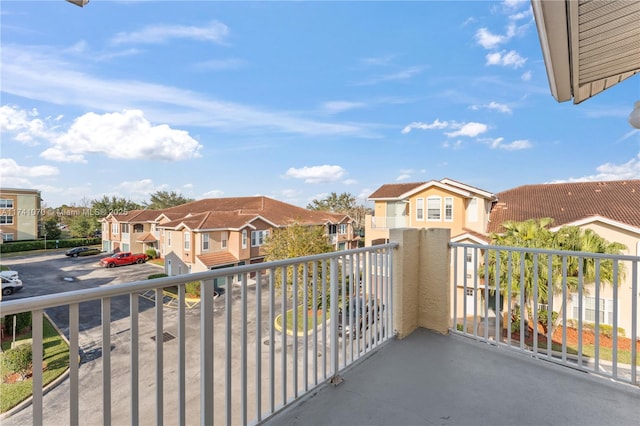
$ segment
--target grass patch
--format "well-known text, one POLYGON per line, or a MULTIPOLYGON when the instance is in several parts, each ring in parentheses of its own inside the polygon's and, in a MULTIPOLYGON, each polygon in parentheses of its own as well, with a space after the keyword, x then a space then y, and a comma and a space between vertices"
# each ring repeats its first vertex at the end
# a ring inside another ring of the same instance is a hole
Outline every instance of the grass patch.
POLYGON ((0 271, 6 271, 11 269, 8 266, 0 265, 0 271))
MULTIPOLYGON (((623 364, 631 364, 631 351, 618 349, 617 354, 617 362, 623 364)), ((599 360, 613 361, 613 349, 602 346, 599 349, 599 360)), ((595 345, 583 344, 582 349, 582 356, 594 359, 595 357, 595 345)), ((567 345, 567 354, 577 356, 578 352, 577 347, 567 345)), ((552 343, 552 351, 562 352, 562 344, 556 343, 552 343)), ((546 351, 547 347, 546 342, 538 341, 538 349, 546 351)))
MULTIPOLYGON (((43 359, 46 369, 43 374, 43 384, 46 385, 50 383, 65 372, 69 365, 69 347, 65 340, 58 334, 56 330, 46 317, 43 319, 43 342, 44 350, 43 359)), ((6 370, 3 361, 3 354, 0 354, 0 376, 4 379, 0 385, 0 412, 4 413, 28 398, 32 395, 32 378, 26 380, 13 383, 5 383, 4 378, 12 372, 6 370)), ((7 350, 11 347, 11 342, 2 342, 2 349, 7 350)), ((31 333, 21 337, 24 339, 31 339, 31 333)))
POLYGON ((156 265, 163 266, 165 265, 164 260, 163 258, 155 258, 147 261, 147 263, 150 263, 156 265))
MULTIPOLYGON (((322 320, 322 310, 313 311, 308 309, 302 305, 297 308, 295 314, 293 309, 286 311, 286 332, 291 335, 294 328, 294 316, 297 312, 297 334, 305 334, 304 323, 304 317, 307 316, 307 333, 313 330, 314 322, 314 316, 317 315, 317 325, 321 324, 322 320)), ((283 329, 282 322, 282 315, 278 315, 275 319, 275 323, 278 328, 282 330, 283 329)), ((327 312, 326 318, 329 319, 329 312, 327 312)))

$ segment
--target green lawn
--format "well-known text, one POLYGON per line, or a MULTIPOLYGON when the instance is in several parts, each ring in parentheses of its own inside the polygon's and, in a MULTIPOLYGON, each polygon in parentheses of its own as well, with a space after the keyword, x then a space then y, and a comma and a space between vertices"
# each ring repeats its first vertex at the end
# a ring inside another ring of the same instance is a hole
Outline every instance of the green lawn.
MULTIPOLYGON (((618 349, 617 356, 618 363, 627 364, 631 364, 631 351, 618 349)), ((599 360, 612 361, 613 359, 613 349, 604 347, 599 347, 599 360)), ((587 357, 593 359, 595 356, 595 345, 583 344, 582 349, 582 353, 583 357, 587 357)), ((574 347, 567 345, 567 354, 577 356, 578 352, 577 347, 574 347)), ((551 349, 558 352, 562 352, 562 345, 554 342, 551 349)), ((545 352, 547 347, 546 342, 538 341, 538 347, 540 351, 544 350, 545 352)))
MULTIPOLYGON (((308 310, 305 306, 300 306, 296 309, 297 315, 297 330, 298 334, 303 335, 305 332, 303 320, 306 313, 307 317, 307 333, 313 330, 314 313, 318 316, 317 325, 320 325, 322 321, 322 314, 321 310, 313 311, 308 310)), ((294 310, 292 309, 286 312, 286 332, 291 335, 294 327, 294 310)), ((278 315, 275 319, 276 326, 281 330, 283 329, 282 322, 282 315, 278 315)), ((329 312, 327 312, 326 318, 329 319, 329 312)))
MULTIPOLYGON (((44 385, 48 384, 64 373, 68 369, 69 363, 69 347, 65 340, 59 335, 47 318, 44 318, 43 325, 43 340, 44 352, 43 356, 46 369, 43 374, 43 381, 44 385)), ((0 353, 0 375, 3 379, 0 385, 0 412, 4 413, 31 396, 32 392, 32 379, 29 379, 11 384, 4 382, 4 378, 11 372, 6 369, 2 360, 4 355, 0 353)), ((2 347, 3 351, 9 350, 11 346, 11 342, 3 342, 2 347)), ((24 339, 31 339, 30 333, 28 336, 23 336, 24 339)))

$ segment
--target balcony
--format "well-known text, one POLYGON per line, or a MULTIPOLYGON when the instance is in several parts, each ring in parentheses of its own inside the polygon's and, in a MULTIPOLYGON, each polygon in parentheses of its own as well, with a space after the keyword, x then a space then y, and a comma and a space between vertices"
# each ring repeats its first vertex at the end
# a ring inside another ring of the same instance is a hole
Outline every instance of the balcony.
MULTIPOLYGON (((536 328, 527 332, 523 318, 519 333, 506 333, 514 325, 512 305, 484 297, 497 287, 490 272, 481 273, 492 250, 498 257, 515 258, 520 249, 449 243, 450 231, 442 229, 391 230, 389 244, 314 256, 11 301, 2 302, 2 315, 31 310, 34 319, 33 342, 34 365, 42 364, 42 316, 49 316, 69 339, 71 352, 80 354, 81 363, 72 363, 67 377, 43 395, 41 371, 34 371, 34 397, 31 403, 2 419, 2 425, 83 423, 124 424, 426 424, 433 423, 458 424, 635 424, 640 395, 638 350, 634 345, 622 359, 615 333, 612 359, 601 350, 587 356, 587 342, 580 342, 576 355, 561 337, 559 348, 541 346, 546 334, 536 328), (186 310, 184 282, 201 280, 201 304, 186 310), (163 287, 178 286, 178 309, 165 307, 163 287), (214 280, 229 282, 224 296, 214 299, 214 280), (282 315, 303 305, 301 318, 291 314, 291 326, 283 326, 282 315), (156 293, 152 301, 140 295, 156 293), (305 313, 309 304, 319 309, 305 313), (237 286, 230 283, 240 275, 237 286)), ((596 261, 604 270, 606 260, 613 262, 613 270, 627 280, 613 293, 612 316, 616 328, 624 324, 626 338, 638 340, 638 257, 535 251, 529 253, 539 267, 553 260, 562 266, 573 256, 602 259, 596 261)), ((570 317, 576 312, 579 332, 586 328, 585 309, 566 310, 560 323, 550 326, 566 336, 570 317)), ((506 277, 505 298, 524 304, 509 276, 494 270, 495 276, 506 277)), ((560 300, 570 293, 570 278, 565 273, 557 280, 560 300)), ((605 327, 598 303, 592 311, 596 331, 605 327)), ((589 284, 583 280, 574 290, 581 294, 588 292, 589 284)), ((548 310, 558 310, 551 297, 548 310)))

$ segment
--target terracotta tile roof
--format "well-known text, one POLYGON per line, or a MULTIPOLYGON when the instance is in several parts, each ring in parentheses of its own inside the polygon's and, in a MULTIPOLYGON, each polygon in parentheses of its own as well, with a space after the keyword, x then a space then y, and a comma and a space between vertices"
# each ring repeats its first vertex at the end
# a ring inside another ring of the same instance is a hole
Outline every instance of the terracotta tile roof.
POLYGON ((553 227, 558 226, 595 216, 600 216, 632 226, 640 228, 640 180, 584 182, 530 185, 521 186, 497 194, 497 201, 492 208, 487 232, 502 232, 501 224, 507 221, 523 221, 527 219, 549 217, 554 219, 553 227))
POLYGON ((260 217, 278 226, 285 226, 297 222, 302 224, 315 225, 330 223, 341 223, 346 215, 322 211, 313 211, 262 196, 251 197, 217 198, 200 200, 174 207, 161 212, 171 220, 161 225, 163 227, 174 227, 183 223, 191 229, 239 229, 251 221, 260 217))
POLYGON ((469 235, 474 237, 479 240, 489 243, 490 242, 490 238, 486 235, 475 231, 468 228, 463 228, 463 232, 462 233, 452 237, 452 240, 461 237, 465 235, 469 235))
POLYGON ((404 194, 425 184, 429 182, 414 182, 412 183, 390 184, 384 184, 368 197, 370 199, 397 198, 404 194))
POLYGON ((158 210, 132 210, 124 214, 113 214, 106 217, 110 216, 121 222, 126 222, 130 223, 137 222, 151 222, 155 220, 159 215, 162 212, 158 210))
POLYGON ((235 264, 240 260, 228 252, 215 252, 213 253, 209 253, 197 256, 197 259, 209 268, 220 265, 235 264))

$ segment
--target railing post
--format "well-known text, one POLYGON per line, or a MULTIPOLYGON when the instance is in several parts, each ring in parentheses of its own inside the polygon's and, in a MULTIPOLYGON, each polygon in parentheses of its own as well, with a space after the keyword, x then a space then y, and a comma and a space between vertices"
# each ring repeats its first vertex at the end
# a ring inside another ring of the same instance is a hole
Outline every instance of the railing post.
POLYGON ((342 381, 338 375, 339 363, 338 321, 338 258, 331 258, 330 263, 330 345, 330 355, 332 378, 330 383, 337 384, 342 381))

